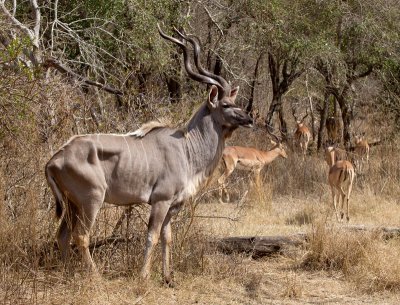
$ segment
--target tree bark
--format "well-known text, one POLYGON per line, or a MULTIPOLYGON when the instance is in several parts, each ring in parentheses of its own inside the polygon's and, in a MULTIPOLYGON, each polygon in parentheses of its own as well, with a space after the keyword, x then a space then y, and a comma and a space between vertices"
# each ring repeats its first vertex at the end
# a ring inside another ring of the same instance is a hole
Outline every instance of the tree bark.
MULTIPOLYGON (((296 247, 306 246, 308 241, 310 240, 310 235, 305 233, 297 233, 297 234, 286 236, 254 236, 234 237, 222 238, 211 242, 220 251, 227 254, 238 253, 244 253, 249 254, 256 259, 264 256, 268 256, 276 254, 283 254, 288 251, 292 250, 296 247)), ((345 225, 337 228, 337 230, 356 232, 374 232, 378 233, 380 238, 386 240, 393 238, 398 238, 400 235, 400 228, 396 227, 376 227, 361 225, 345 225)))
POLYGON ((272 85, 273 97, 266 117, 265 122, 267 126, 272 126, 272 121, 274 113, 277 112, 279 116, 280 129, 283 134, 287 134, 287 124, 285 120, 283 111, 282 100, 283 95, 287 92, 292 83, 304 72, 304 69, 297 69, 298 65, 298 61, 297 58, 286 58, 281 60, 275 56, 272 52, 268 52, 268 63, 270 74, 271 81, 272 85))
POLYGON ((343 103, 341 106, 342 119, 343 125, 343 139, 344 145, 346 149, 349 149, 351 145, 351 128, 350 130, 351 118, 352 116, 350 110, 348 106, 348 103, 343 103))
POLYGON ((324 141, 324 131, 326 123, 327 117, 328 119, 329 103, 329 94, 326 92, 325 92, 323 104, 323 108, 321 109, 320 118, 320 124, 318 132, 317 146, 317 150, 320 151, 324 141))
POLYGON ((257 83, 258 75, 259 68, 263 53, 264 52, 261 52, 258 57, 256 63, 253 76, 253 80, 252 80, 250 96, 247 104, 245 110, 248 113, 252 113, 253 108, 254 100, 255 87, 257 83))
POLYGON ((298 234, 291 236, 273 236, 251 237, 232 237, 224 238, 214 241, 213 244, 215 244, 218 250, 226 254, 239 253, 243 253, 250 254, 252 258, 256 259, 265 256, 269 256, 275 254, 281 254, 293 247, 297 247, 303 245, 305 240, 305 234, 298 234))

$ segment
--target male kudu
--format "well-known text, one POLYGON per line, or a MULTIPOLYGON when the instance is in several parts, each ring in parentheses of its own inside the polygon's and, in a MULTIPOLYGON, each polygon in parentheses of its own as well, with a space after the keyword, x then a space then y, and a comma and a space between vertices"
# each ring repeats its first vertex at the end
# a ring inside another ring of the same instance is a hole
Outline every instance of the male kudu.
POLYGON ((218 164, 225 146, 225 136, 240 126, 251 127, 252 119, 234 103, 238 92, 238 87, 232 89, 229 83, 222 77, 205 70, 200 64, 199 55, 200 48, 198 41, 175 30, 182 39, 190 42, 194 49, 194 61, 198 72, 193 71, 189 58, 189 51, 186 45, 176 38, 168 36, 159 27, 159 32, 162 37, 178 45, 183 51, 185 68, 190 78, 203 83, 211 85, 208 98, 182 129, 175 129, 152 123, 147 124, 133 133, 119 135, 107 134, 95 134, 74 136, 50 159, 45 168, 46 177, 56 200, 56 216, 63 216, 57 235, 58 243, 64 259, 68 258, 71 236, 81 252, 83 260, 92 271, 96 268, 89 251, 89 233, 94 223, 96 216, 104 202, 125 206, 134 204, 147 203, 151 205, 146 246, 141 276, 145 279, 149 276, 153 251, 161 234, 164 279, 168 284, 171 280, 170 254, 171 232, 171 217, 179 211, 184 201, 195 194, 201 184, 209 178, 218 164))

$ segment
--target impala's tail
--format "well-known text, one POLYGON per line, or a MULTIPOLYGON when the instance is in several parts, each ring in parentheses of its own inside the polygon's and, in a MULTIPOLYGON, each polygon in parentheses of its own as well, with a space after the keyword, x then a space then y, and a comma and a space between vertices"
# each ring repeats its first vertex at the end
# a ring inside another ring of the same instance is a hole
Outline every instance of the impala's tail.
POLYGON ((56 201, 56 217, 59 218, 62 216, 63 209, 62 206, 63 197, 62 193, 57 184, 54 178, 54 175, 52 175, 52 171, 51 166, 47 162, 45 169, 45 173, 47 181, 52 191, 56 201))

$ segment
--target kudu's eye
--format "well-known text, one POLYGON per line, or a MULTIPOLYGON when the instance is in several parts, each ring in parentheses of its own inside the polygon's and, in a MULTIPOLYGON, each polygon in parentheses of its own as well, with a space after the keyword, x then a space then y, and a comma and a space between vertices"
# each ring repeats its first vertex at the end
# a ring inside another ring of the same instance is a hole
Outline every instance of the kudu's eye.
POLYGON ((229 108, 232 106, 228 104, 223 104, 222 107, 225 108, 229 108))

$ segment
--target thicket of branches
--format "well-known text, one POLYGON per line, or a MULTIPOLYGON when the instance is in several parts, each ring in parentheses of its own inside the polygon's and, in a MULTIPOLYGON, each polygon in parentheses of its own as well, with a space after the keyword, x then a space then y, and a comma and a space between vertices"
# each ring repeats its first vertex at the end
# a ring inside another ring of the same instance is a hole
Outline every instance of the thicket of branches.
POLYGON ((11 167, 24 177, 29 176, 27 163, 35 171, 61 143, 73 134, 87 132, 122 132, 132 130, 145 121, 166 116, 177 124, 190 116, 191 108, 203 98, 206 88, 187 79, 182 71, 180 51, 160 39, 157 30, 157 22, 170 33, 174 27, 198 36, 202 43, 203 51, 201 60, 207 68, 242 86, 239 102, 251 112, 260 125, 273 125, 289 138, 294 122, 291 113, 303 114, 311 113, 308 123, 312 128, 314 140, 319 150, 325 140, 324 130, 325 120, 330 116, 338 117, 342 127, 342 143, 347 147, 351 145, 353 133, 368 131, 370 140, 394 138, 400 124, 400 46, 398 17, 400 8, 396 0, 362 1, 263 1, 259 0, 225 1, 185 1, 171 0, 155 1, 133 0, 105 1, 101 0, 81 1, 2 1, 0 3, 0 139, 2 156, 15 155, 14 165, 9 158, 2 163, 3 180, 1 189, 7 198, 10 191, 9 181, 17 179, 8 177, 11 167), (17 156, 28 151, 35 152, 36 160, 17 156))
POLYGON ((311 111, 314 137, 318 137, 319 149, 323 141, 322 128, 328 115, 339 117, 343 128, 343 141, 346 146, 350 146, 355 123, 360 117, 362 105, 371 104, 380 111, 389 111, 394 122, 399 123, 399 25, 396 21, 399 11, 398 1, 305 1, 180 1, 176 0, 150 1, 135 0, 127 1, 34 1, 24 2, 1 0, 0 4, 1 28, 0 36, 2 59, 1 68, 17 73, 28 73, 34 79, 44 83, 60 74, 62 78, 79 84, 82 91, 92 87, 102 91, 91 109, 93 116, 102 114, 105 103, 115 103, 124 113, 146 111, 154 96, 167 97, 174 103, 193 90, 193 86, 182 74, 178 51, 163 42, 158 35, 156 25, 159 21, 166 30, 176 27, 199 36, 205 50, 203 60, 208 68, 240 84, 242 88, 242 103, 247 104, 249 111, 254 110, 267 125, 277 125, 283 133, 287 133, 291 123, 287 108, 295 108, 304 114, 308 107, 311 111), (362 93, 373 85, 368 95, 362 93), (322 122, 314 127, 315 120, 322 122))

